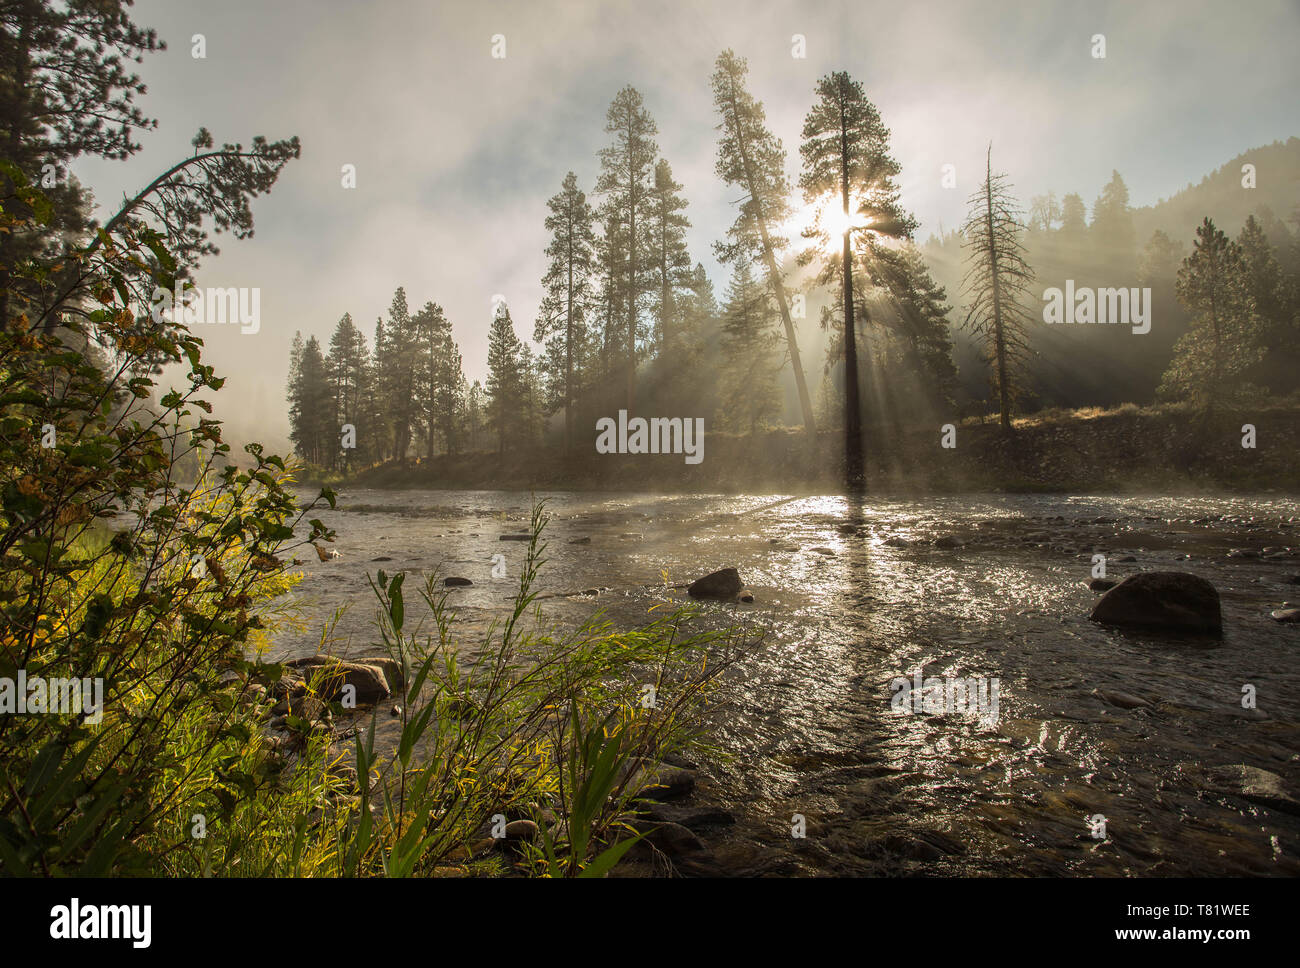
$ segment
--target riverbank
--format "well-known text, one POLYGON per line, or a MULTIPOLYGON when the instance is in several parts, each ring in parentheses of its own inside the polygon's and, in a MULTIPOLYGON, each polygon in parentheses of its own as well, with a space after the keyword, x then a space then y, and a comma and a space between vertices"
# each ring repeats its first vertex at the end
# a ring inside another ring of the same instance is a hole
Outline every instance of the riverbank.
MULTIPOLYGON (((1207 415, 1182 408, 1139 408, 1129 405, 1111 410, 1047 411, 1017 419, 1009 436, 993 420, 971 419, 955 424, 950 434, 941 426, 874 435, 867 442, 867 488, 876 494, 1013 493, 1251 493, 1292 491, 1300 480, 1300 404, 1289 402, 1207 415)), ((378 489, 436 488, 498 490, 656 491, 673 493, 834 492, 842 488, 843 437, 839 431, 822 431, 811 449, 803 432, 783 429, 747 436, 707 432, 701 463, 688 465, 682 455, 596 454, 593 446, 568 456, 551 447, 384 463, 349 475, 304 473, 305 483, 346 483, 378 489)))

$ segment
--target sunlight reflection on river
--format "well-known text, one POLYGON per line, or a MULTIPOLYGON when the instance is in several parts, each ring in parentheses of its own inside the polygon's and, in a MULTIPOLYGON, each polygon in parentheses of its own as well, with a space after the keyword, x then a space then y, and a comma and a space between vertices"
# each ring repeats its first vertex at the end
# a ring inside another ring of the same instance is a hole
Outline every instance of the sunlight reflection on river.
MULTIPOLYGON (((1283 499, 992 496, 876 501, 855 509, 843 497, 621 495, 544 493, 551 516, 540 594, 608 588, 609 592, 544 600, 546 620, 574 626, 598 608, 619 626, 643 625, 654 605, 686 596, 669 588, 719 568, 736 567, 755 596, 754 604, 701 604, 695 621, 719 626, 739 620, 765 632, 764 640, 734 673, 730 704, 714 718, 713 737, 726 757, 704 759, 696 801, 729 809, 738 821, 704 835, 711 849, 699 872, 875 874, 924 873, 1297 873, 1297 819, 1206 794, 1203 769, 1244 762, 1296 781, 1300 673, 1296 668, 1297 629, 1269 622, 1267 612, 1300 590, 1284 583, 1300 569, 1298 559, 1228 560, 1228 548, 1297 545, 1295 504, 1283 499), (1226 637, 1217 644, 1122 635, 1089 623, 1091 556, 1108 552, 1112 578, 1147 569, 1190 570, 1213 581, 1223 597, 1226 637), (921 671, 927 676, 999 679, 997 722, 950 714, 906 714, 891 710, 889 682, 921 671), (1121 709, 1093 691, 1133 693, 1151 705, 1121 709), (1242 682, 1258 687, 1260 710, 1241 708, 1242 682), (1091 838, 1085 817, 1105 815, 1108 839, 1091 838), (794 814, 806 817, 808 837, 790 837, 794 814)), ((508 607, 526 544, 498 539, 527 527, 530 495, 498 492, 352 490, 340 495, 339 510, 319 516, 338 531, 339 560, 305 562, 296 600, 317 630, 279 636, 274 657, 315 651, 320 622, 346 604, 334 650, 344 654, 374 652, 373 602, 365 576, 381 569, 469 577, 474 585, 452 593, 463 641, 474 642, 508 607), (493 555, 505 554, 507 578, 492 579, 493 555)))

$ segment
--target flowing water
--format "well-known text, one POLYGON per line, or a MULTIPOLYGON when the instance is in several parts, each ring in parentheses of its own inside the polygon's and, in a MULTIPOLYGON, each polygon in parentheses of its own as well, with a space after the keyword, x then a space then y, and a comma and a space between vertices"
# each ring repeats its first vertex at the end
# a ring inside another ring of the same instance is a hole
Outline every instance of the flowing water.
MULTIPOLYGON (((1296 789, 1300 768, 1300 626, 1274 623, 1268 612, 1300 597, 1300 508, 1284 498, 969 496, 848 503, 843 497, 629 495, 544 493, 551 516, 539 593, 602 592, 544 600, 547 620, 576 625, 598 608, 623 627, 644 624, 653 605, 686 595, 667 587, 734 565, 756 598, 752 604, 701 603, 697 623, 749 623, 765 637, 730 674, 726 714, 713 717, 712 738, 724 755, 699 758, 700 780, 691 802, 729 812, 736 822, 698 828, 709 850, 677 865, 686 874, 1033 874, 1176 875, 1300 874, 1300 821, 1294 799, 1243 799, 1226 786, 1220 771, 1238 764, 1269 771, 1296 789), (1105 629, 1087 620, 1096 593, 1086 587, 1096 553, 1106 553, 1108 578, 1145 570, 1188 570, 1213 582, 1223 599, 1223 639, 1186 639, 1105 629), (890 682, 925 675, 997 679, 997 717, 894 709, 890 682), (1256 709, 1243 704, 1243 687, 1253 687, 1256 709), (1264 553, 1261 557, 1228 556, 1240 547, 1264 553), (800 815, 807 836, 792 835, 800 815), (1104 832, 1086 819, 1104 816, 1104 832)), ((527 528, 531 495, 505 492, 348 490, 322 519, 338 531, 338 560, 305 562, 296 597, 315 624, 346 603, 334 651, 357 655, 376 652, 368 572, 438 573, 470 578, 474 586, 452 592, 461 638, 472 644, 509 609, 526 544, 498 539, 527 528), (507 578, 492 578, 493 555, 505 554, 507 578)), ((272 655, 281 658, 315 651, 319 631, 280 635, 272 655)), ((408 604, 408 627, 421 614, 408 604)))

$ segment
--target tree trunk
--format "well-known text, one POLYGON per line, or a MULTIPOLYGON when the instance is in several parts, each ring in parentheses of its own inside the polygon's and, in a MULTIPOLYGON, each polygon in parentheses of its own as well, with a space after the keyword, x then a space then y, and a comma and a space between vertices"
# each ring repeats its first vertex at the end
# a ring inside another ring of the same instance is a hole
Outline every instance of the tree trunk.
POLYGON ((736 120, 737 143, 746 175, 747 188, 754 205, 769 281, 779 306, 807 435, 810 441, 816 441, 816 428, 814 414, 806 382, 787 298, 768 230, 766 217, 756 187, 756 180, 745 142, 742 135, 733 82, 730 92, 733 116, 736 120))
POLYGON ((846 477, 849 488, 855 491, 863 486, 864 465, 859 378, 854 311, 854 297, 852 275, 852 249, 848 176, 848 151, 846 121, 841 101, 840 117, 841 127, 841 184, 842 208, 846 223, 843 239, 843 291, 846 407, 845 415, 846 477))

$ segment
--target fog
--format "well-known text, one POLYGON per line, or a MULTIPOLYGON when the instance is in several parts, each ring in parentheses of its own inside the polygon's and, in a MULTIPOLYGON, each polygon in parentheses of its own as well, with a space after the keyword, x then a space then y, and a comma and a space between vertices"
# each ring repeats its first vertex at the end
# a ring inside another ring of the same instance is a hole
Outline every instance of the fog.
MULTIPOLYGON (((457 7, 413 1, 372 3, 140 0, 132 19, 157 29, 170 48, 138 67, 151 89, 140 106, 160 123, 129 162, 82 162, 73 171, 96 193, 100 221, 162 169, 190 152, 189 140, 202 124, 221 142, 298 135, 304 148, 268 196, 255 200, 256 238, 218 237, 223 252, 203 263, 199 285, 260 287, 262 320, 256 335, 230 327, 207 327, 208 360, 229 379, 217 405, 232 437, 288 446, 284 379, 294 331, 325 339, 345 311, 368 333, 400 284, 416 306, 432 299, 447 310, 470 379, 483 378, 493 295, 505 295, 522 339, 531 335, 545 264, 545 204, 570 169, 589 194, 595 181, 608 101, 626 83, 638 87, 659 127, 658 144, 689 200, 691 258, 704 264, 720 296, 727 282, 710 248, 734 219, 736 194, 713 175, 717 132, 709 85, 714 58, 726 47, 749 59, 751 85, 788 152, 787 170, 797 176, 799 132, 818 77, 842 68, 861 81, 892 131, 905 205, 920 219, 918 240, 960 224, 990 141, 1022 200, 1049 189, 1094 198, 1116 168, 1123 172, 1134 206, 1150 205, 1249 147, 1295 133, 1297 119, 1294 54, 1300 8, 1288 0, 1240 6, 1207 3, 1163 4, 1099 4, 1035 14, 1020 4, 743 3, 699 4, 482 3, 457 7), (344 164, 357 166, 357 188, 340 187, 344 164), (956 188, 941 188, 942 165, 956 166, 956 188), (1106 59, 1092 57, 1092 36, 1106 35, 1106 59), (194 34, 205 35, 206 59, 190 56, 194 34), (506 36, 506 58, 490 56, 494 34, 506 36), (806 37, 806 58, 791 56, 794 34, 806 37)), ((815 311, 805 323, 811 382, 821 366, 815 311)))

